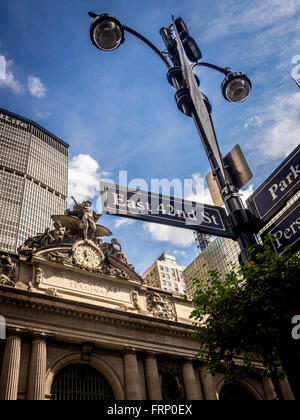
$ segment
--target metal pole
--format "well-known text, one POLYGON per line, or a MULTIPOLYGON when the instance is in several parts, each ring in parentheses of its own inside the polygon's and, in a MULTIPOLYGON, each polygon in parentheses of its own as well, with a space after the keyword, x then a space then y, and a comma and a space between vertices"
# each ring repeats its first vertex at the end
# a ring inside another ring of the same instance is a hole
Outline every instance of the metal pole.
MULTIPOLYGON (((240 197, 239 191, 232 183, 228 181, 230 179, 226 171, 227 181, 225 178, 219 166, 218 160, 213 151, 202 124, 198 113, 195 108, 190 95, 186 90, 184 94, 186 99, 186 104, 180 104, 184 112, 186 108, 190 108, 190 113, 186 112, 185 113, 193 118, 195 124, 201 139, 211 167, 223 199, 231 223, 241 250, 241 263, 247 262, 248 256, 248 249, 252 246, 258 244, 257 239, 252 229, 251 217, 251 213, 245 209, 240 197)), ((174 65, 173 70, 177 69, 173 72, 169 70, 168 77, 172 74, 172 78, 171 82, 178 92, 181 89, 186 87, 184 78, 178 73, 178 68, 182 69, 176 41, 173 37, 169 28, 161 28, 160 33, 169 53, 169 55, 174 65)), ((211 117, 209 122, 215 134, 214 126, 211 117)), ((212 64, 210 67, 215 68, 212 64)), ((223 73, 227 72, 226 68, 223 73)))
MULTIPOLYGON (((236 234, 236 239, 239 244, 241 251, 241 262, 245 262, 248 258, 248 249, 252 246, 258 244, 256 236, 252 230, 251 215, 249 211, 245 209, 240 197, 238 190, 235 186, 225 180, 217 162, 217 160, 206 138, 206 136, 202 129, 202 125, 199 120, 199 116, 196 112, 192 112, 192 117, 196 126, 200 136, 211 167, 220 191, 229 217, 233 228, 236 234)), ((214 129, 212 120, 210 119, 213 129, 214 129)))

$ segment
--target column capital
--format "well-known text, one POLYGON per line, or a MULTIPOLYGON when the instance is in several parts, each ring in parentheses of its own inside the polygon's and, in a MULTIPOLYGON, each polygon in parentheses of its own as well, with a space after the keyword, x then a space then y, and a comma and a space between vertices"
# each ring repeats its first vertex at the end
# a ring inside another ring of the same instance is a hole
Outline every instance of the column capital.
POLYGON ((138 350, 136 348, 128 346, 127 346, 123 348, 121 352, 122 352, 122 355, 134 354, 136 355, 138 350))
POLYGON ((51 335, 44 332, 38 331, 31 331, 30 335, 33 342, 34 341, 46 341, 51 335))
POLYGON ((183 356, 181 359, 182 363, 193 363, 197 360, 194 357, 190 356, 183 356))
POLYGON ((150 350, 146 350, 144 353, 144 357, 147 358, 155 358, 160 355, 160 353, 155 351, 150 350))
POLYGON ((22 336, 26 335, 28 331, 25 329, 20 328, 16 327, 7 327, 6 330, 6 335, 7 339, 11 338, 16 337, 22 338, 22 336))

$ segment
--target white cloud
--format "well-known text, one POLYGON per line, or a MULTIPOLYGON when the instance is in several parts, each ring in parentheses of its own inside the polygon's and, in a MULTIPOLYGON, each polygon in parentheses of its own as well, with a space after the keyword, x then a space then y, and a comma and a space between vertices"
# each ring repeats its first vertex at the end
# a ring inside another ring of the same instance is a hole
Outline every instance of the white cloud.
POLYGON ((188 200, 197 202, 205 204, 213 204, 211 196, 208 188, 205 188, 205 180, 199 173, 195 173, 192 175, 193 185, 193 190, 190 194, 185 197, 188 200))
POLYGON ((174 250, 170 252, 171 255, 180 256, 178 257, 186 258, 188 254, 187 253, 186 251, 182 250, 174 250))
MULTIPOLYGON (((149 232, 151 237, 154 241, 167 242, 180 247, 190 247, 194 242, 194 238, 193 231, 188 229, 169 226, 165 225, 149 223, 143 223, 144 230, 149 232)), ((190 186, 190 191, 184 190, 186 200, 194 201, 199 203, 208 204, 212 204, 212 200, 208 188, 205 188, 205 181, 203 177, 198 173, 194 173, 192 176, 192 182, 190 186)))
POLYGON ((221 37, 227 34, 237 34, 246 32, 255 31, 280 23, 282 20, 293 17, 300 8, 299 0, 285 0, 284 2, 281 0, 267 0, 263 1, 259 0, 245 0, 242 2, 237 2, 234 0, 220 4, 219 13, 220 16, 214 20, 208 29, 207 36, 211 38, 221 37))
POLYGON ((33 96, 39 99, 45 98, 46 96, 46 91, 47 91, 45 87, 41 81, 38 77, 29 76, 28 79, 28 87, 31 94, 33 96))
POLYGON ((244 126, 246 128, 251 128, 259 126, 262 124, 261 119, 256 115, 253 116, 248 118, 245 123, 244 126))
POLYGON ((255 185, 251 184, 245 189, 243 189, 239 192, 241 193, 241 198, 245 205, 247 200, 254 192, 254 186, 255 185))
POLYGON ((50 112, 46 111, 35 110, 35 114, 37 118, 42 119, 46 119, 50 117, 51 116, 50 112))
POLYGON ((135 223, 135 220, 134 220, 127 218, 119 218, 116 222, 114 226, 116 227, 114 228, 119 228, 121 226, 127 226, 131 225, 135 223))
POLYGON ((150 233, 152 240, 162 242, 168 242, 173 244, 179 247, 189 247, 193 244, 194 240, 193 231, 186 229, 173 227, 164 225, 145 222, 143 225, 143 228, 150 233))
POLYGON ((72 159, 69 165, 69 196, 74 196, 78 201, 82 201, 88 199, 93 199, 99 193, 100 185, 100 167, 96 160, 90 156, 86 154, 80 154, 72 159))
POLYGON ((283 95, 282 94, 275 97, 272 104, 266 109, 262 115, 262 123, 261 130, 254 136, 257 140, 256 150, 263 159, 275 160, 289 155, 292 150, 299 144, 300 138, 299 118, 300 112, 300 91, 292 94, 290 93, 283 95))
POLYGON ((12 60, 6 61, 4 56, 5 64, 5 70, 3 66, 2 70, 4 70, 2 76, 6 76, 4 78, 0 78, 0 88, 3 87, 11 89, 15 94, 19 94, 23 92, 23 90, 20 82, 17 80, 13 71, 13 62, 12 60))

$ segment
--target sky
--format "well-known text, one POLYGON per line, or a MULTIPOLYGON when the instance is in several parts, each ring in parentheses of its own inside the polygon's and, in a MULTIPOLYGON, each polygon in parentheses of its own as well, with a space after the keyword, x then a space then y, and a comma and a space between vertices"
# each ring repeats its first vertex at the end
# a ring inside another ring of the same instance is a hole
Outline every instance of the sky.
MULTIPOLYGON (((223 76, 212 70, 198 67, 195 71, 201 82, 201 90, 208 96, 213 108, 212 117, 222 153, 226 155, 236 144, 240 144, 254 175, 253 179, 245 186, 244 199, 256 189, 299 143, 300 92, 287 71, 300 81, 300 0, 242 0, 238 2, 233 0, 185 0, 144 1, 138 0, 63 0, 10 0, 1 4, 0 27, 0 107, 35 121, 70 145, 69 193, 79 200, 92 199, 96 210, 99 206, 99 178, 119 182, 119 171, 127 171, 128 181, 138 178, 150 185, 152 179, 191 179, 203 186, 196 197, 199 202, 209 203, 211 199, 203 180, 210 169, 198 134, 192 120, 179 112, 174 101, 174 90, 166 80, 166 67, 148 47, 129 33, 125 33, 125 43, 115 51, 106 53, 96 49, 90 41, 89 28, 92 21, 88 15, 89 11, 113 14, 125 25, 143 34, 161 50, 165 48, 159 33, 160 27, 168 27, 172 21, 171 16, 182 17, 203 53, 203 60, 247 74, 253 85, 251 96, 242 104, 231 104, 222 97, 220 88, 223 76), (6 79, 1 78, 1 62, 3 74, 3 62, 6 62, 6 79)), ((118 238, 128 259, 141 275, 164 251, 176 255, 179 264, 188 265, 198 255, 192 231, 105 215, 99 220, 118 238)))

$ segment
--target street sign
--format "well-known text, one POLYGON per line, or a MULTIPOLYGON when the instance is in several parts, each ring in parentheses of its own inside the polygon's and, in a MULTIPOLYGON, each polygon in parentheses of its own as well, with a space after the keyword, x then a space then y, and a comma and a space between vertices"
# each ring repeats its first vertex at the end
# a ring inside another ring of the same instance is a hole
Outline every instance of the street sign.
POLYGON ((294 245, 300 238, 300 202, 299 200, 290 208, 271 226, 267 230, 262 233, 262 238, 271 233, 274 237, 273 243, 277 253, 282 254, 286 249, 287 245, 294 245))
POLYGON ((255 215, 264 223, 269 222, 277 212, 284 207, 287 202, 300 187, 300 144, 285 160, 270 176, 255 192, 247 201, 248 207, 250 207, 255 215))
MULTIPOLYGON (((240 145, 236 145, 223 159, 224 163, 227 168, 227 171, 230 175, 233 185, 239 189, 243 188, 253 177, 252 172, 244 155, 241 149, 240 145)), ((206 180, 214 205, 219 206, 223 206, 224 202, 217 183, 214 178, 212 170, 210 171, 206 177, 206 180)))
POLYGON ((199 203, 195 202, 143 191, 131 189, 117 185, 101 182, 102 213, 118 216, 122 216, 135 219, 198 231, 206 234, 234 239, 235 235, 229 223, 228 216, 223 208, 199 203))

